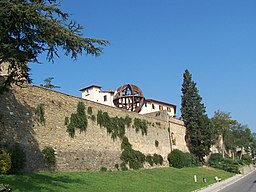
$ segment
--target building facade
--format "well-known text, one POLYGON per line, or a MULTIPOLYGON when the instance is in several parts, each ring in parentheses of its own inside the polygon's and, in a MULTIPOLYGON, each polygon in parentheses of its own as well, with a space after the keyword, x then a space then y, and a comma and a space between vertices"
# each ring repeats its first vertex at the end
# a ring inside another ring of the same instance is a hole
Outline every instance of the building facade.
MULTIPOLYGON (((104 91, 100 89, 103 87, 95 85, 91 85, 91 86, 86 87, 79 90, 82 92, 82 98, 99 103, 114 107, 116 107, 113 102, 113 99, 116 93, 116 92, 112 90, 104 91)), ((171 117, 176 117, 176 105, 160 101, 153 99, 145 99, 145 101, 139 114, 144 114, 151 113, 159 111, 167 111, 168 115, 171 117)))
POLYGON ((82 93, 82 98, 99 103, 114 107, 113 99, 114 95, 114 91, 113 90, 105 91, 101 90, 102 86, 92 85, 81 89, 80 90, 82 93))

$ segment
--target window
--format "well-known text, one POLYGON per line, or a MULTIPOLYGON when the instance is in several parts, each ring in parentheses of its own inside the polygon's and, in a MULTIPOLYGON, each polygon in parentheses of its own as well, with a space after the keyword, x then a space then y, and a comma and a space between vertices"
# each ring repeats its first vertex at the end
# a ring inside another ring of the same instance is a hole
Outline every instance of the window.
POLYGON ((162 111, 163 110, 163 106, 159 105, 159 110, 162 111))
POLYGON ((169 106, 168 108, 167 106, 167 111, 171 111, 169 106))
POLYGON ((147 102, 144 103, 145 107, 147 107, 147 102))
POLYGON ((107 95, 104 95, 103 100, 104 98, 104 102, 107 101, 107 95))
POLYGON ((155 109, 155 107, 153 103, 152 105, 152 109, 155 109))

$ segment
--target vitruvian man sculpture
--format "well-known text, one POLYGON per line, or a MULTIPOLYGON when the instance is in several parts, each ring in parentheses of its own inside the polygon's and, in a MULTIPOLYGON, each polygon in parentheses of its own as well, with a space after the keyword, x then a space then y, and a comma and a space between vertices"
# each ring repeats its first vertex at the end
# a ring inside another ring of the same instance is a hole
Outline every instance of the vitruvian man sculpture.
POLYGON ((122 86, 117 89, 117 93, 114 96, 113 102, 116 107, 128 110, 129 111, 140 112, 145 100, 145 99, 142 92, 139 87, 136 86, 132 84, 127 84, 122 86))

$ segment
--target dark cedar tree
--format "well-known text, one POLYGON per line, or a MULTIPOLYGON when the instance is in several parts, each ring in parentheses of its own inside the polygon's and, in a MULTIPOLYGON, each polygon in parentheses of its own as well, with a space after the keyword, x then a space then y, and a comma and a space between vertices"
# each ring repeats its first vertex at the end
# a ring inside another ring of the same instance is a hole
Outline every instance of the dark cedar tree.
POLYGON ((59 8, 60 4, 55 0, 0 0, 0 65, 6 62, 11 63, 9 70, 10 74, 5 82, 5 85, 9 85, 13 83, 19 84, 23 81, 30 81, 29 74, 28 75, 29 69, 27 65, 30 62, 38 62, 38 56, 43 53, 47 53, 47 59, 53 63, 55 56, 59 57, 59 50, 63 50, 65 55, 71 56, 72 59, 76 59, 78 55, 84 53, 97 56, 102 53, 102 47, 108 44, 108 41, 91 38, 83 37, 81 32, 82 26, 69 19, 69 14, 64 12, 59 8))

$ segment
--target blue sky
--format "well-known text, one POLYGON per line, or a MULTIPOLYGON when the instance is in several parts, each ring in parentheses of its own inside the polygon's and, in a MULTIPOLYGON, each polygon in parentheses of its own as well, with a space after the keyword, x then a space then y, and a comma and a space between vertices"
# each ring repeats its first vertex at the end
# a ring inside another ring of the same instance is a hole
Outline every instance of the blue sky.
POLYGON ((177 115, 180 116, 181 88, 184 70, 188 69, 192 74, 192 78, 196 82, 208 115, 212 117, 215 111, 219 110, 231 113, 232 118, 243 124, 247 124, 252 131, 256 132, 255 102, 256 94, 255 84, 256 80, 256 0, 250 0, 130 0, 78 0, 74 1, 65 0, 61 2, 63 10, 72 14, 71 18, 84 26, 83 36, 109 40, 111 44, 104 48, 104 53, 99 57, 89 56, 85 54, 74 61, 63 55, 52 64, 45 61, 42 55, 41 60, 43 64, 30 64, 33 84, 42 84, 47 77, 55 77, 53 84, 61 86, 59 91, 77 96, 81 95, 79 89, 93 84, 102 86, 103 90, 116 89, 123 84, 132 83, 140 87, 146 97, 174 104, 178 106, 177 115))

